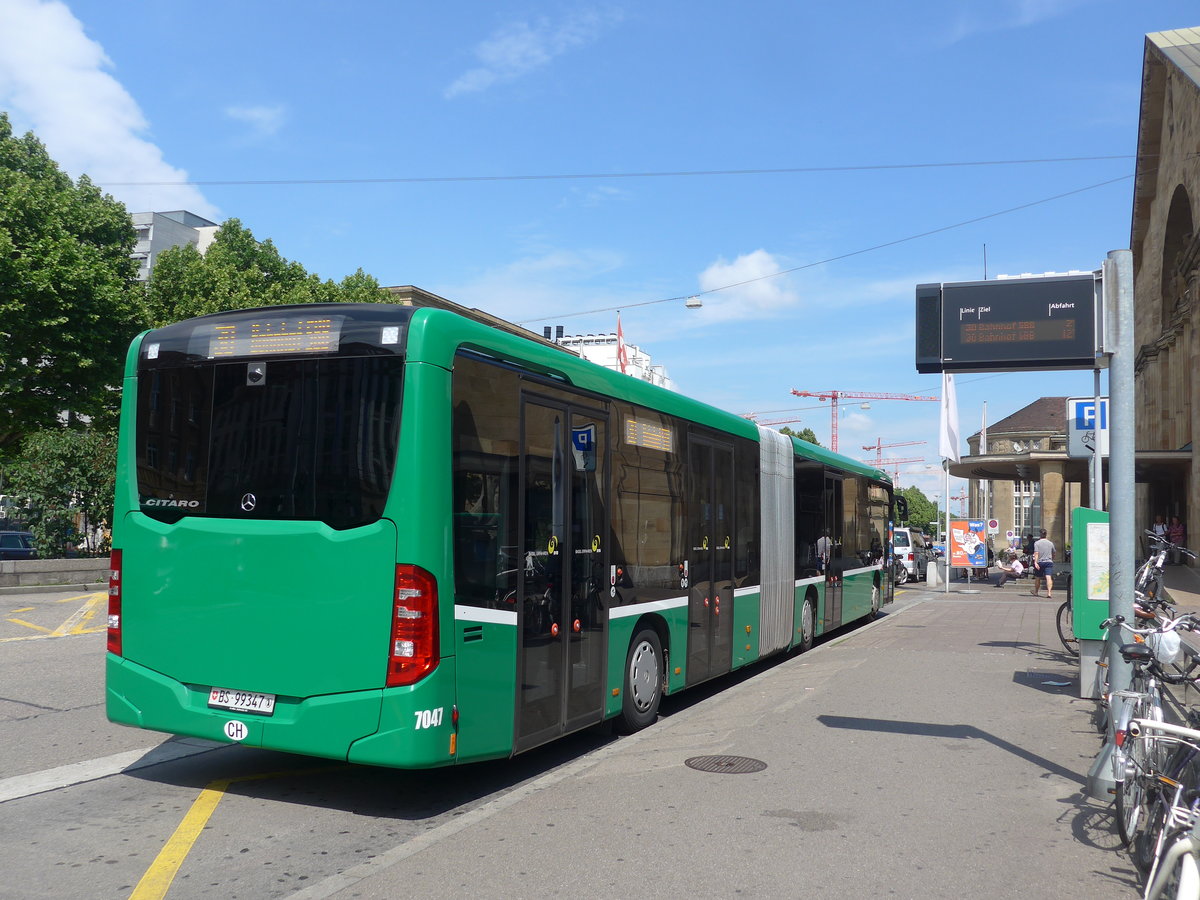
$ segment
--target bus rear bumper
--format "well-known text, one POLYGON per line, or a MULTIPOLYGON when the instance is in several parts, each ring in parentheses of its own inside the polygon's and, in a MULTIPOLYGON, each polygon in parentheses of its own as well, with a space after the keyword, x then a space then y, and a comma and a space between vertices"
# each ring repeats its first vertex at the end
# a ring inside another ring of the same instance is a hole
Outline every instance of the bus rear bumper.
POLYGON ((277 697, 273 715, 267 716, 209 708, 209 686, 186 685, 122 657, 106 655, 106 711, 110 722, 216 741, 379 766, 421 768, 449 765, 455 761, 455 729, 453 721, 454 659, 444 657, 435 671, 412 687, 367 690, 303 698, 277 697))
POLYGON ((273 715, 265 716, 207 707, 209 686, 187 685, 123 658, 108 654, 106 660, 106 710, 109 721, 141 728, 261 748, 345 760, 351 745, 358 739, 378 730, 383 690, 372 690, 304 698, 277 697, 273 715))

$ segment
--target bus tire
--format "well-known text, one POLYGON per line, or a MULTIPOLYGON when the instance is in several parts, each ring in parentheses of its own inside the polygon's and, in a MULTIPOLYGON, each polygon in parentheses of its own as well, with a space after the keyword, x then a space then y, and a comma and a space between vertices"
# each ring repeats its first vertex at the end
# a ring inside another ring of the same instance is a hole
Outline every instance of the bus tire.
POLYGON ((625 668, 621 722, 623 732, 630 733, 646 728, 656 720, 663 691, 663 656, 659 636, 653 628, 643 627, 635 633, 630 645, 625 668))
POLYGON ((798 647, 800 654, 812 649, 815 639, 815 614, 816 606, 813 594, 808 594, 802 604, 801 617, 801 637, 798 647))

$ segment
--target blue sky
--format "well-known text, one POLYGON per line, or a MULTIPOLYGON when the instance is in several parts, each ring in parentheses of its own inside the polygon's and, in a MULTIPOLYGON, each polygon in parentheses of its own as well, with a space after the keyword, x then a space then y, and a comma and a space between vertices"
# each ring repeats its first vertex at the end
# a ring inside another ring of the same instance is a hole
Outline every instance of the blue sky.
MULTIPOLYGON (((790 389, 939 395, 941 378, 915 373, 914 286, 922 282, 976 280, 986 275, 1093 269, 1129 239, 1144 33, 1200 24, 1195 0, 1001 0, 819 3, 813 2, 417 3, 307 0, 208 3, 0 0, 0 104, 20 131, 32 128, 71 175, 86 173, 135 211, 185 208, 221 221, 232 216, 310 270, 337 280, 361 267, 385 284, 411 284, 533 327, 563 323, 569 332, 612 332, 619 307, 626 337, 664 365, 682 391, 734 412, 798 418, 828 444, 829 406, 790 396, 790 389), (704 291, 702 310, 685 310, 681 297, 704 291)), ((864 458, 863 444, 926 440, 884 454, 937 461, 938 403, 901 401, 843 402, 840 451, 864 458)), ((979 429, 983 402, 993 423, 1042 395, 1090 395, 1091 372, 960 376, 957 390, 963 437, 979 429)), ((941 474, 907 465, 900 482, 938 492, 941 474)))

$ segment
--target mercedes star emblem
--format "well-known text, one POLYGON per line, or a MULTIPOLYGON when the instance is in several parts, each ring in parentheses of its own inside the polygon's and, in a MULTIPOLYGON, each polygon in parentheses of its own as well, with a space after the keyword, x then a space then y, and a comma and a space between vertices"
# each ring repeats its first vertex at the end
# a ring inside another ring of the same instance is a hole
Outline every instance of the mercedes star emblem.
POLYGON ((240 503, 242 510, 248 512, 254 510, 257 504, 257 500, 254 494, 247 492, 242 497, 240 503))

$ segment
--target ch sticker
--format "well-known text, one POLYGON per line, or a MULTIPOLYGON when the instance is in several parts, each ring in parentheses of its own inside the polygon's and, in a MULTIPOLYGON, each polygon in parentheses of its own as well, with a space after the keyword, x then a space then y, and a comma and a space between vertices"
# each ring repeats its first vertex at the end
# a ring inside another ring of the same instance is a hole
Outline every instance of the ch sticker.
POLYGON ((558 546, 558 540, 556 536, 551 536, 548 542, 547 549, 549 555, 553 555, 557 552, 558 546))

